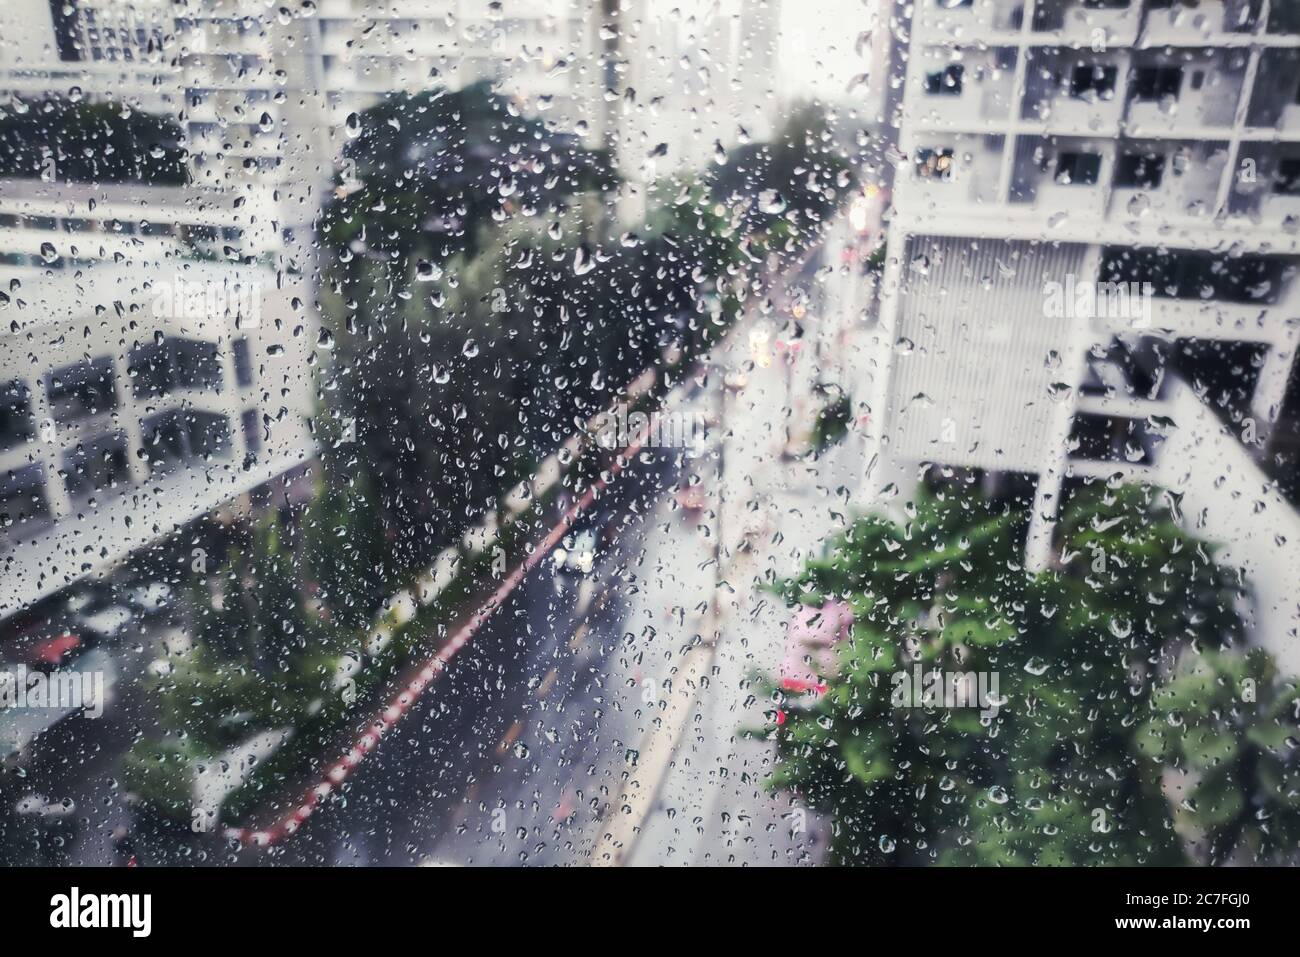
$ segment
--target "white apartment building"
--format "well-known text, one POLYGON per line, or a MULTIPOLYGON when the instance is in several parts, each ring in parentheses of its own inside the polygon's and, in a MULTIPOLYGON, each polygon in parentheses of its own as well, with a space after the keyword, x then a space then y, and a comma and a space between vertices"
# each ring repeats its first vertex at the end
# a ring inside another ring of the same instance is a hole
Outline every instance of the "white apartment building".
POLYGON ((590 57, 597 18, 586 4, 560 0, 322 0, 284 15, 280 7, 253 0, 12 0, 0 10, 0 94, 33 96, 79 91, 83 96, 119 99, 138 109, 169 115, 183 127, 195 187, 239 198, 244 224, 226 223, 241 234, 235 248, 246 255, 284 254, 301 269, 308 264, 311 222, 322 203, 347 138, 348 119, 388 95, 490 80, 498 91, 519 101, 522 109, 595 141, 599 77, 590 57))
POLYGON ((182 103, 181 90, 169 80, 171 71, 161 49, 171 31, 171 3, 167 0, 83 0, 66 4, 60 0, 7 0, 0 9, 0 93, 34 96, 55 92, 67 95, 79 90, 89 95, 110 91, 116 97, 151 112, 168 113, 179 109, 182 103))
POLYGON ((318 340, 313 325, 295 300, 300 291, 278 287, 273 271, 229 264, 181 261, 147 271, 135 265, 40 271, 6 282, 0 334, 0 619, 88 574, 106 569, 136 549, 228 501, 308 462, 316 452, 307 417, 315 396, 308 359, 318 340))
POLYGON ((228 250, 243 249, 248 234, 261 235, 265 228, 226 192, 193 186, 157 186, 126 184, 50 183, 34 179, 0 179, 0 264, 20 277, 34 270, 85 268, 97 262, 131 263, 155 270, 182 258, 226 258, 228 250))
POLYGON ((1300 518, 1271 482, 1268 434, 1283 405, 1300 331, 1300 3, 1252 0, 916 0, 887 7, 895 40, 889 69, 877 78, 889 88, 886 107, 897 130, 892 209, 879 315, 880 368, 867 387, 882 453, 902 469, 928 462, 1026 476, 1036 488, 1027 559, 1035 567, 1047 563, 1062 487, 1086 477, 1149 481, 1181 496, 1183 517, 1206 537, 1227 544, 1225 557, 1246 571, 1257 596, 1259 634, 1296 665, 1300 608, 1300 518))
POLYGON ((391 94, 488 81, 521 108, 592 145, 614 144, 620 170, 633 189, 678 169, 705 169, 726 149, 747 140, 761 141, 773 135, 779 0, 610 0, 325 0, 293 10, 252 0, 14 0, 0 9, 0 94, 36 95, 77 90, 86 96, 119 98, 139 109, 169 115, 183 127, 195 185, 239 195, 246 222, 237 249, 247 255, 283 255, 303 269, 311 257, 305 234, 341 157, 350 118, 391 94))
POLYGON ((724 151, 740 143, 766 141, 776 132, 778 31, 782 0, 623 0, 619 23, 619 56, 614 123, 618 131, 620 162, 625 177, 643 182, 680 169, 702 170, 719 159, 719 146, 724 151))

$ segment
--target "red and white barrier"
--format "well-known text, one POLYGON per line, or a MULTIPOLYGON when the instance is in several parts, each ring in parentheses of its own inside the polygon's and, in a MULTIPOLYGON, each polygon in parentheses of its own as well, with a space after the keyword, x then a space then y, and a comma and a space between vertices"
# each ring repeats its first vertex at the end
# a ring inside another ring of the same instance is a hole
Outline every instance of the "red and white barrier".
POLYGON ((233 826, 223 829, 224 836, 246 845, 262 847, 277 844, 293 834, 376 747, 383 736, 401 720, 462 648, 468 645, 484 622, 497 610, 524 579, 568 533, 577 518, 642 449, 643 441, 638 439, 623 450, 608 471, 608 478, 599 478, 576 504, 569 508, 559 523, 551 529, 542 541, 506 578, 493 594, 370 723, 368 728, 327 772, 321 780, 310 788, 295 808, 269 827, 261 830, 233 826))

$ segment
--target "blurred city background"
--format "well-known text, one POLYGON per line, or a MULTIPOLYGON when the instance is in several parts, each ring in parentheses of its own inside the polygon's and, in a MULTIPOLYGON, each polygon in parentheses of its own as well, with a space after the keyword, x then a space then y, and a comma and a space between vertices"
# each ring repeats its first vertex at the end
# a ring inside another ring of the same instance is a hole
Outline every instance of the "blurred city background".
POLYGON ((1300 373, 1300 5, 1276 0, 289 0, 6 0, 0 20, 0 850, 5 864, 254 865, 1294 863, 1300 838, 1300 373))

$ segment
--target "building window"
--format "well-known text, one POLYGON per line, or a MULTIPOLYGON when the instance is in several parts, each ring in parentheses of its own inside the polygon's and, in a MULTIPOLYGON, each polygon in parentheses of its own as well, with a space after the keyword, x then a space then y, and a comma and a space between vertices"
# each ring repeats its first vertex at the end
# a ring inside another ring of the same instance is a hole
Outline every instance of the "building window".
POLYGON ((1100 273, 1102 282, 1150 282, 1157 297, 1219 302, 1242 305, 1265 305, 1277 302, 1295 270, 1279 257, 1248 255, 1231 258, 1227 255, 1192 251, 1172 251, 1149 248, 1109 247, 1104 250, 1100 273))
POLYGON ((1122 154, 1117 161, 1115 179, 1115 188, 1158 189, 1162 182, 1166 156, 1162 154, 1122 154))
POLYGON ((130 477, 126 437, 119 432, 82 443, 64 453, 65 482, 69 495, 75 500, 83 500, 90 497, 94 492, 112 488, 129 483, 130 477))
POLYGON ((44 525, 51 518, 45 494, 45 485, 42 467, 36 464, 32 464, 0 474, 0 529, 8 529, 21 524, 44 525))
POLYGON ((208 225, 196 224, 188 224, 183 227, 185 239, 189 242, 194 243, 208 243, 215 242, 218 234, 216 227, 208 225))
POLYGON ((219 351, 214 344, 196 340, 179 339, 170 341, 173 347, 173 359, 177 384, 182 388, 216 392, 220 392, 222 388, 222 372, 219 351))
POLYGON ((34 434, 30 405, 30 396, 26 385, 22 381, 14 380, 0 384, 0 451, 8 450, 32 438, 34 434))
POLYGON ((927 94, 934 95, 961 95, 963 87, 964 66, 953 64, 941 70, 927 74, 925 80, 925 89, 927 94))
POLYGON ((50 374, 47 389, 53 417, 57 422, 64 423, 88 416, 111 411, 117 405, 111 360, 107 357, 101 357, 94 360, 60 368, 50 374))
POLYGON ((159 475, 170 471, 188 458, 188 444, 181 422, 181 412, 171 411, 150 418, 142 422, 143 451, 152 473, 159 475))
POLYGON ((241 418, 241 424, 246 446, 249 453, 254 455, 262 449, 262 433, 259 421, 259 412, 255 409, 248 409, 243 412, 241 418))
MULTIPOLYGON (((1261 0, 1246 0, 1246 2, 1238 2, 1230 5, 1225 18, 1225 29, 1230 32, 1253 32, 1258 25, 1261 9, 1261 0), (1235 5, 1235 10, 1231 9, 1235 5)), ((1147 8, 1153 10, 1173 10, 1177 8, 1194 12, 1201 0, 1147 0, 1147 8)))
POLYGON ((128 374, 132 381, 133 396, 138 399, 165 395, 171 388, 170 361, 166 343, 154 343, 131 350, 128 374))
POLYGON ((195 458, 207 459, 224 454, 229 442, 228 419, 223 415, 193 410, 170 410, 141 421, 144 448, 151 470, 156 475, 167 474, 195 458))
POLYGON ((222 388, 222 372, 219 354, 215 345, 203 341, 184 339, 170 339, 138 347, 131 352, 129 372, 133 382, 133 394, 137 398, 166 396, 177 390, 187 389, 220 392, 222 388))
POLYGON ((250 347, 247 338, 241 337, 234 340, 232 346, 237 385, 241 388, 247 388, 253 385, 254 379, 250 347))
POLYGON ((67 62, 84 61, 85 52, 80 40, 80 33, 77 19, 79 13, 85 12, 88 19, 90 15, 88 11, 79 11, 76 5, 63 2, 63 0, 49 0, 49 6, 54 28, 54 35, 60 60, 67 62))
POLYGON ((1275 2, 1270 5, 1267 31, 1272 34, 1300 34, 1300 7, 1292 3, 1283 3, 1275 2))
POLYGON ((1095 64, 1082 64, 1075 67, 1070 84, 1070 96, 1075 99, 1096 98, 1106 100, 1113 98, 1116 85, 1118 69, 1115 65, 1095 64))
POLYGON ((1135 71, 1133 87, 1133 98, 1138 101, 1152 101, 1170 97, 1177 98, 1181 88, 1183 72, 1182 67, 1140 67, 1135 71))
POLYGON ((953 149, 944 148, 940 149, 922 149, 917 152, 915 160, 916 173, 919 178, 946 181, 951 179, 954 165, 953 149))
POLYGON ((1149 465, 1151 441, 1147 433, 1145 423, 1141 420, 1092 414, 1081 414, 1074 417, 1071 433, 1067 446, 1072 458, 1105 461, 1122 461, 1149 465))
POLYGON ((1062 185, 1095 185, 1098 181, 1101 164, 1101 155, 1092 153, 1070 152, 1061 154, 1058 158, 1055 182, 1062 185))
POLYGON ((1282 159, 1279 163, 1275 178, 1274 191, 1280 194, 1293 196, 1300 195, 1300 158, 1293 157, 1282 159))

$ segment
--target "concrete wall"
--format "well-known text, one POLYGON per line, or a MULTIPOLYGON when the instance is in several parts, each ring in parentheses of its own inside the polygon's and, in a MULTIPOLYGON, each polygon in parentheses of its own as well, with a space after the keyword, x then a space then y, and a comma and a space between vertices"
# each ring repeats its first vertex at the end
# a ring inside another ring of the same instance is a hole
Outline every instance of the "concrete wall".
POLYGON ((1223 546, 1218 559, 1242 570, 1254 596, 1250 619, 1255 640, 1274 654, 1286 673, 1300 672, 1300 516, 1276 490, 1240 442, 1184 383, 1172 382, 1167 402, 1176 425, 1165 439, 1152 477, 1156 484, 1182 494, 1182 518, 1188 530, 1223 546))

